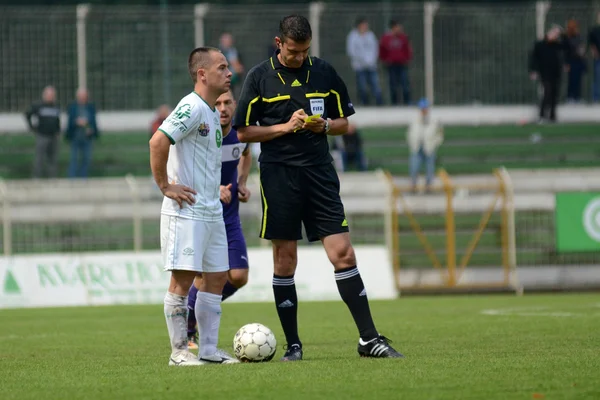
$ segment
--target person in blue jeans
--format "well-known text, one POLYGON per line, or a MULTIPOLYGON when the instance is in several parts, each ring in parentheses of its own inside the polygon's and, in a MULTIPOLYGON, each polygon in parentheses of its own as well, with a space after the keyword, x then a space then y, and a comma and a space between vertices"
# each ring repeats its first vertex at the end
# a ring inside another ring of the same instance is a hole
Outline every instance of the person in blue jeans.
POLYGON ((594 102, 600 102, 600 11, 597 15, 597 23, 595 27, 590 30, 588 37, 588 44, 591 52, 593 65, 593 71, 592 98, 594 102))
POLYGON ((568 70, 567 99, 568 103, 580 103, 582 95, 582 86, 583 76, 586 72, 587 68, 585 56, 585 45, 579 31, 579 23, 574 19, 570 19, 567 24, 566 34, 564 37, 564 42, 566 53, 566 63, 568 70))
POLYGON ((357 85, 358 96, 362 105, 369 105, 369 87, 371 91, 371 95, 374 97, 376 105, 383 105, 383 100, 377 68, 378 56, 378 41, 376 36, 369 28, 369 24, 366 18, 360 16, 356 22, 356 28, 351 31, 347 37, 346 48, 347 54, 350 59, 352 68, 355 72, 357 85))
POLYGON ((87 178, 91 161, 91 157, 93 140, 97 138, 99 134, 96 121, 96 110, 94 105, 90 103, 87 89, 79 88, 76 94, 76 101, 69 106, 68 111, 68 121, 66 135, 66 140, 71 143, 71 153, 68 174, 69 178, 87 178))
POLYGON ((418 104, 420 111, 410 126, 407 135, 407 141, 410 151, 410 155, 409 168, 413 192, 417 192, 417 184, 418 176, 422 164, 425 164, 426 174, 426 191, 429 193, 434 176, 437 150, 443 141, 443 129, 436 119, 431 117, 429 110, 430 107, 429 102, 426 98, 422 98, 418 104))

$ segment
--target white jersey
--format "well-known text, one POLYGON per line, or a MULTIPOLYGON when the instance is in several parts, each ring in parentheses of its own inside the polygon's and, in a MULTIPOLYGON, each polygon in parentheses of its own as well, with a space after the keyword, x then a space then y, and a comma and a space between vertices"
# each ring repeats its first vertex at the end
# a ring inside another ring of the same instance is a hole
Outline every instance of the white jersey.
POLYGON ((159 128, 170 140, 173 145, 170 149, 167 165, 167 171, 169 182, 188 186, 196 191, 195 203, 192 207, 185 201, 181 209, 177 202, 165 196, 161 210, 162 214, 210 222, 222 220, 222 206, 220 200, 220 186, 222 153, 221 149, 222 141, 222 135, 219 112, 215 109, 211 109, 205 101, 196 93, 192 92, 181 100, 174 110, 159 128))

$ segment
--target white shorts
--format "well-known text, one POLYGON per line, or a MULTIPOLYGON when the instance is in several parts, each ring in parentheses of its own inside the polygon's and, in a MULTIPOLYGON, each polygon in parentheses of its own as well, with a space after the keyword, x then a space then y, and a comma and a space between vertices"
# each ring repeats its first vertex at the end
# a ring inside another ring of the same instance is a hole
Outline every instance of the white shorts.
POLYGON ((178 270, 183 270, 199 272, 221 272, 229 270, 228 245, 224 221, 208 222, 166 215, 161 215, 160 235, 161 239, 161 249, 165 271, 178 270))

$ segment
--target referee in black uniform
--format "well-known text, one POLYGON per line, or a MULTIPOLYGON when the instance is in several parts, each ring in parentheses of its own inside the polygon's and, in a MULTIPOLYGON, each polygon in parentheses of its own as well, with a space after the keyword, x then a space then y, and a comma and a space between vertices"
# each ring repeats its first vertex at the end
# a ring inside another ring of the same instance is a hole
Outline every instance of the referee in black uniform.
POLYGON ((273 290, 278 313, 287 341, 287 350, 282 361, 302 360, 302 345, 298 335, 297 320, 298 302, 294 280, 297 263, 297 241, 302 239, 301 225, 303 222, 309 241, 321 240, 328 256, 334 266, 337 285, 342 298, 350 310, 360 334, 358 353, 366 357, 402 357, 376 329, 372 319, 365 289, 357 267, 354 251, 350 241, 348 225, 339 193, 340 185, 329 151, 327 135, 341 135, 347 131, 348 123, 347 117, 355 113, 345 85, 332 66, 320 59, 308 56, 312 35, 308 19, 293 14, 280 22, 277 50, 272 57, 256 66, 247 75, 234 119, 239 139, 243 142, 261 142, 260 167, 261 192, 263 212, 260 237, 272 241, 274 258, 273 290))

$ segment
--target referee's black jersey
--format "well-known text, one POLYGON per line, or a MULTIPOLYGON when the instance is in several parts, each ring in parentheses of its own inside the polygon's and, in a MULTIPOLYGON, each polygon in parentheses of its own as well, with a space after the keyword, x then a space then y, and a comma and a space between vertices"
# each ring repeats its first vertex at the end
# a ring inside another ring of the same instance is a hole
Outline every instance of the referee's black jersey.
MULTIPOLYGON (((308 116, 320 114, 323 119, 333 119, 350 116, 355 113, 345 84, 331 65, 319 58, 308 57, 301 68, 294 69, 283 66, 277 58, 278 51, 272 57, 251 69, 246 78, 234 118, 234 129, 251 125, 270 126, 288 122, 294 112, 302 107, 308 116)), ((325 133, 316 133, 306 130, 300 130, 269 141, 262 142, 259 163, 281 163, 291 166, 301 166, 324 165, 332 162, 327 137, 325 133)))

